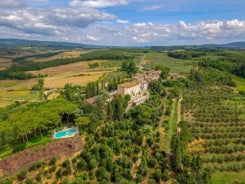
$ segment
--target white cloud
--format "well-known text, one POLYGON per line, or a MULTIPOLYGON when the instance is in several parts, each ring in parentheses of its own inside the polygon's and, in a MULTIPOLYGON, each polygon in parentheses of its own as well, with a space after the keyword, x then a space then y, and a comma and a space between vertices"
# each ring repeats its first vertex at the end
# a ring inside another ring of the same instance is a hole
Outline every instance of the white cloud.
POLYGON ((165 6, 161 4, 159 5, 150 6, 144 7, 144 8, 139 11, 141 12, 148 11, 152 11, 156 10, 161 9, 165 6))
MULTIPOLYGON (((31 12, 24 10, 21 12, 9 14, 0 12, 0 35, 4 35, 4 37, 13 37, 33 39, 52 40, 65 40, 73 42, 79 42, 87 44, 114 45, 122 46, 139 45, 160 45, 193 44, 216 43, 222 43, 236 41, 245 41, 245 21, 233 19, 235 20, 222 21, 218 20, 212 21, 203 21, 196 23, 189 23, 184 21, 180 21, 175 24, 158 24, 150 22, 144 22, 132 24, 118 24, 114 27, 112 23, 104 24, 91 24, 92 20, 104 21, 96 17, 103 17, 104 12, 100 12, 94 17, 92 15, 88 15, 86 10, 76 9, 75 13, 71 10, 57 9, 53 9, 48 13, 41 12, 37 11, 31 12), (7 17, 4 23, 3 21, 3 17, 7 17), (78 12, 84 14, 82 17, 78 12), (84 18, 86 17, 93 17, 93 18, 84 18)), ((106 20, 112 18, 110 14, 108 16, 104 15, 106 20)))
POLYGON ((121 20, 119 19, 115 21, 118 23, 125 24, 129 23, 129 20, 121 20))
POLYGON ((78 6, 81 7, 100 8, 109 7, 111 6, 126 5, 128 4, 130 0, 72 0, 70 3, 71 6, 74 7, 78 6))
POLYGON ((147 25, 147 23, 138 23, 134 24, 134 27, 143 27, 147 25))
POLYGON ((99 39, 97 37, 87 34, 86 37, 88 41, 98 41, 99 39))
POLYGON ((6 27, 25 32, 30 34, 34 33, 35 34, 55 34, 66 31, 65 30, 73 27, 74 29, 78 28, 84 28, 93 23, 108 20, 116 18, 114 15, 108 14, 95 9, 81 8, 55 8, 47 10, 29 9, 17 10, 13 11, 7 10, 2 10, 0 13, 0 26, 6 27))
POLYGON ((26 6, 26 5, 23 1, 19 0, 1 0, 0 3, 0 8, 22 8, 26 6))

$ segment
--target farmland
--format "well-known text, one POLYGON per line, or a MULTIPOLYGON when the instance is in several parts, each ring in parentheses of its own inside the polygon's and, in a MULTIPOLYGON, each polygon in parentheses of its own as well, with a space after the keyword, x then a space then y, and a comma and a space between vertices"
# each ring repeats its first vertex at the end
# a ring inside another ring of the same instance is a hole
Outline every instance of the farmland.
MULTIPOLYGON (((75 85, 85 86, 88 82, 92 82, 98 80, 103 74, 113 70, 113 68, 108 70, 103 71, 103 68, 99 68, 99 70, 97 71, 93 71, 95 70, 89 68, 88 64, 89 62, 78 62, 71 64, 58 66, 56 67, 52 67, 38 71, 32 71, 31 73, 36 75, 41 74, 46 74, 45 80, 44 84, 45 88, 63 88, 67 83, 71 83, 75 85)), ((100 63, 104 63, 106 61, 90 61, 90 64, 91 63, 96 62, 100 63)))
MULTIPOLYGON (((183 121, 187 121, 191 134, 189 142, 189 150, 190 154, 200 154, 203 161, 203 167, 211 171, 216 178, 219 174, 219 178, 227 177, 226 172, 234 172, 233 175, 238 177, 245 169, 245 160, 244 153, 245 147, 244 143, 245 139, 245 116, 244 118, 245 110, 245 98, 241 95, 236 95, 227 89, 211 89, 207 90, 203 89, 185 93, 182 105, 182 117, 183 121), (202 140, 193 145, 190 143, 198 140, 202 140), (196 149, 192 148, 196 146, 196 149)), ((236 177, 228 178, 225 183, 229 183, 233 180, 234 182, 236 177)), ((216 183, 218 179, 214 179, 214 183, 216 183)))
POLYGON ((205 50, 162 50, 139 48, 119 48, 105 49, 43 50, 35 49, 37 53, 31 56, 28 49, 21 53, 19 49, 15 59, 12 55, 9 62, 16 62, 15 66, 8 69, 1 73, 4 80, 0 80, 0 104, 1 108, 0 115, 0 153, 2 168, 2 172, 9 175, 0 175, 0 181, 19 183, 147 183, 164 183, 187 184, 203 183, 219 184, 236 182, 240 183, 244 180, 245 164, 245 105, 244 88, 245 84, 242 71, 244 51, 235 51, 219 50, 210 52, 205 50), (131 79, 136 75, 153 69, 161 71, 159 79, 149 82, 148 90, 150 97, 146 102, 137 106, 128 106, 130 95, 122 96, 116 93, 110 101, 108 92, 116 90, 118 85, 131 79), (54 131, 58 131, 68 126, 76 126, 79 130, 80 136, 74 139, 51 140, 54 131), (92 105, 86 102, 87 98, 94 97, 98 100, 92 105), (14 74, 28 74, 26 80, 16 80, 22 75, 12 75, 14 74), (7 167, 5 163, 18 164, 16 168, 7 167), (54 91, 48 96, 43 92, 54 91))

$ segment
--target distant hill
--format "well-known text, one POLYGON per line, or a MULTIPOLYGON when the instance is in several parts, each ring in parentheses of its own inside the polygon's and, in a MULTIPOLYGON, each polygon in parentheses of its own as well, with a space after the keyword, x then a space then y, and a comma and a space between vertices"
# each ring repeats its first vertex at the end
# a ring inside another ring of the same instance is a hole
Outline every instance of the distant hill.
POLYGON ((88 45, 79 43, 64 42, 48 41, 29 40, 20 39, 0 39, 0 48, 13 47, 43 47, 53 49, 65 49, 82 48, 104 48, 105 46, 88 45))
POLYGON ((200 45, 204 47, 215 48, 228 48, 241 49, 245 49, 245 42, 231 42, 233 43, 223 44, 210 44, 200 45))
POLYGON ((206 51, 214 51, 218 49, 230 49, 241 50, 245 49, 245 42, 241 41, 242 42, 234 42, 226 44, 212 44, 194 45, 185 45, 167 46, 155 46, 149 47, 152 49, 157 51, 170 50, 177 50, 182 49, 193 50, 191 49, 206 51))
MULTIPOLYGON (((51 49, 65 49, 82 48, 86 49, 95 48, 108 48, 112 46, 87 45, 80 43, 65 42, 47 41, 30 40, 18 39, 0 39, 0 48, 13 47, 32 47, 30 46, 37 47, 43 47, 51 49)), ((214 44, 194 45, 186 45, 166 46, 155 46, 149 47, 155 50, 162 50, 167 49, 165 50, 184 49, 199 49, 207 48, 211 49, 220 48, 243 49, 245 49, 245 41, 240 41, 242 42, 234 42, 226 44, 214 44)))

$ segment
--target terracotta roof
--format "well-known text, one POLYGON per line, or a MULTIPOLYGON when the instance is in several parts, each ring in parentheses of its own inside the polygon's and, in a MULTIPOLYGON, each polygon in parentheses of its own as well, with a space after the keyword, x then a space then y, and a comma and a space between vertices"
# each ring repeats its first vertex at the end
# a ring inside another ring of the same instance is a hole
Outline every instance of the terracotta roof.
POLYGON ((138 82, 125 82, 127 83, 123 83, 119 85, 119 87, 128 88, 130 88, 138 85, 140 83, 138 82))

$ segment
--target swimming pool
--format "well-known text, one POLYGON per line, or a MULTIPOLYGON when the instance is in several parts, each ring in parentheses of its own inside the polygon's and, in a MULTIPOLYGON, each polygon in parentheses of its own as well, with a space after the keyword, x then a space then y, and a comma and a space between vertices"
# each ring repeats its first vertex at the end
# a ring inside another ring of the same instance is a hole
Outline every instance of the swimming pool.
POLYGON ((70 128, 62 131, 56 132, 55 132, 53 136, 54 139, 58 139, 72 137, 76 134, 78 133, 78 129, 76 128, 70 128))

